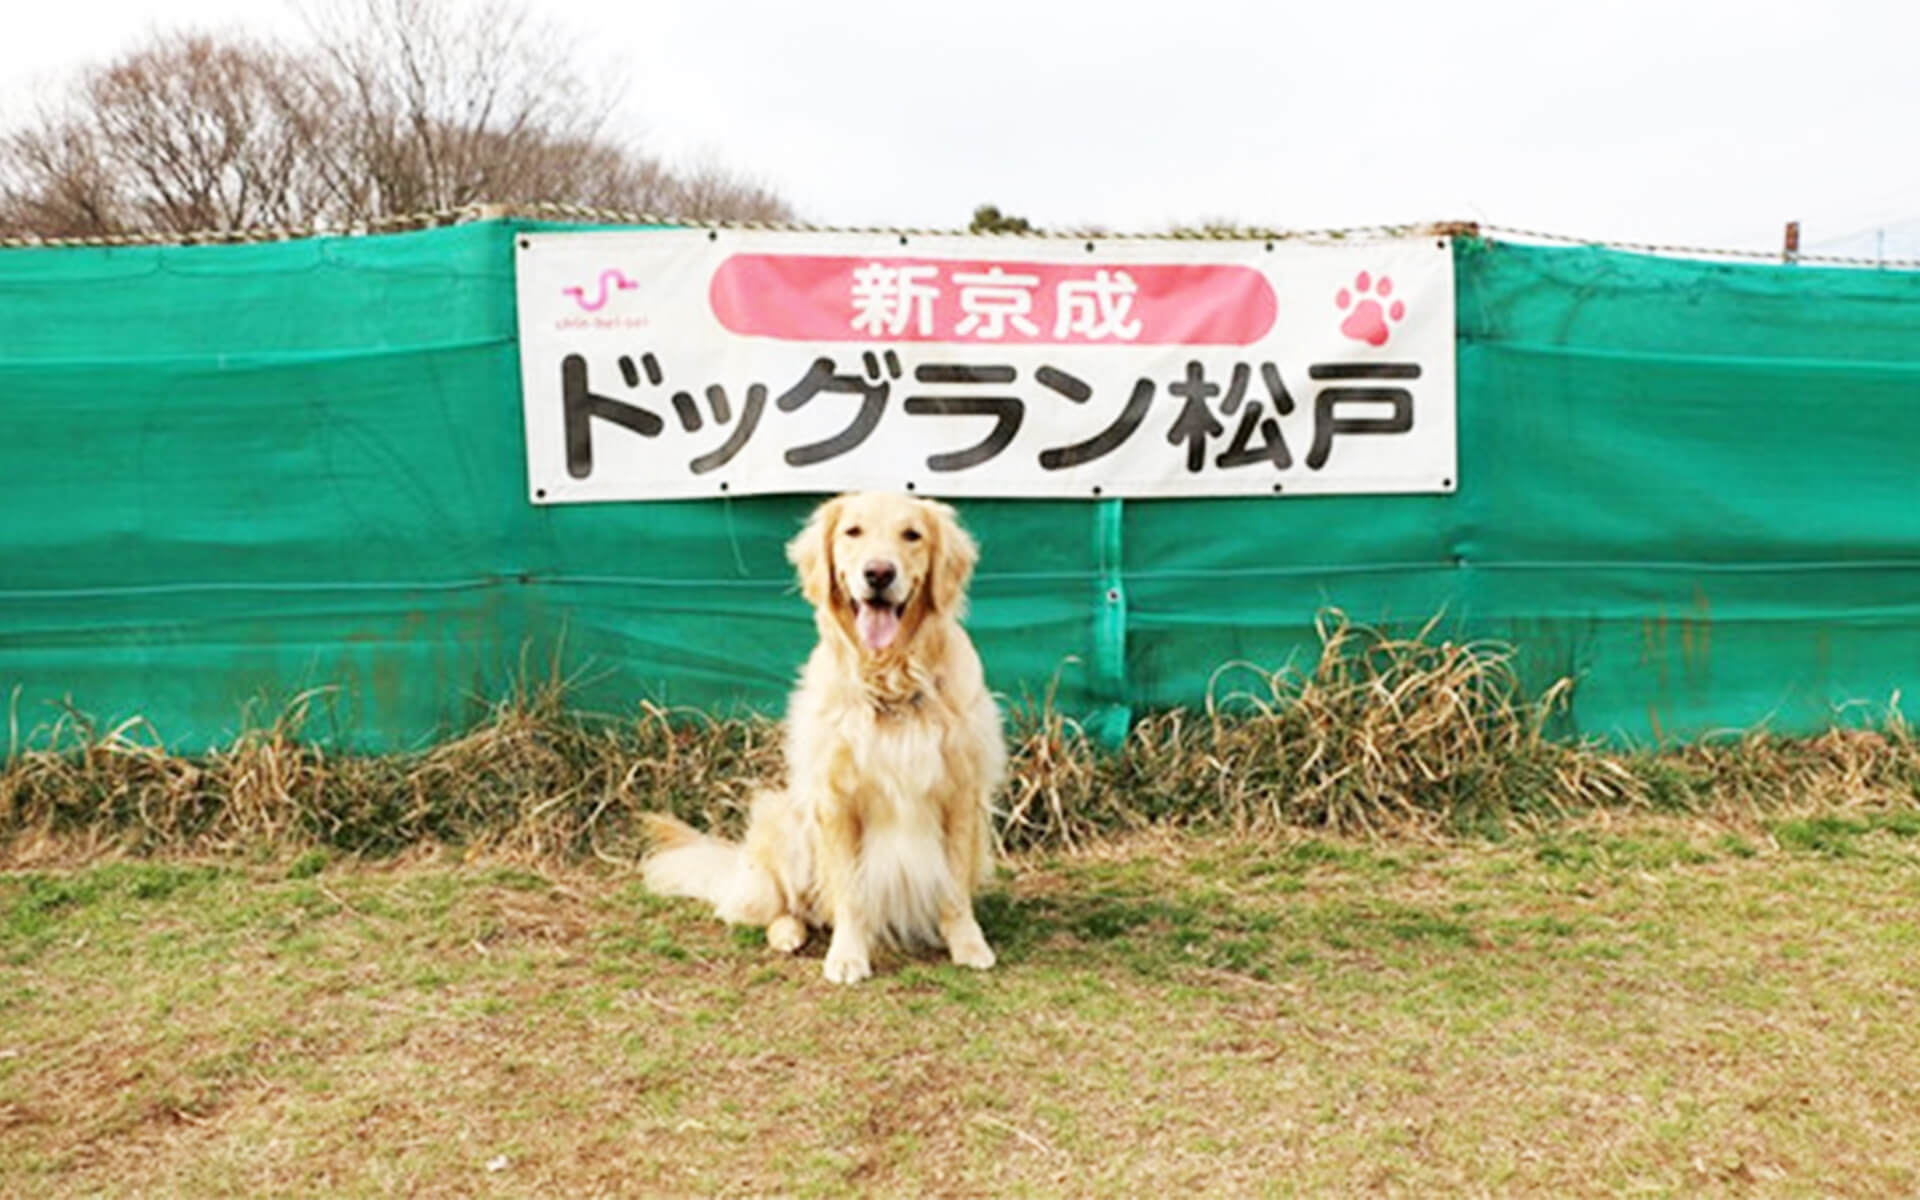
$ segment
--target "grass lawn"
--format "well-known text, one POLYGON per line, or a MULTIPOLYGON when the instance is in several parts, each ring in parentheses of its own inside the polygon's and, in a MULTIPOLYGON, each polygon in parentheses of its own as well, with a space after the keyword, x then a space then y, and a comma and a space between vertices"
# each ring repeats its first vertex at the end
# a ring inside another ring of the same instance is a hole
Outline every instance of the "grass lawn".
POLYGON ((1920 815, 1892 811, 1729 825, 1622 816, 1502 840, 1435 843, 1155 834, 1012 864, 980 906, 1002 965, 981 975, 928 959, 882 959, 875 981, 848 990, 821 980, 819 941, 787 960, 682 901, 660 902, 615 868, 540 869, 417 856, 368 865, 309 856, 268 866, 144 860, 0 876, 0 1194, 1000 1194, 1651 1193, 1879 1195, 1920 1193, 1920 815))

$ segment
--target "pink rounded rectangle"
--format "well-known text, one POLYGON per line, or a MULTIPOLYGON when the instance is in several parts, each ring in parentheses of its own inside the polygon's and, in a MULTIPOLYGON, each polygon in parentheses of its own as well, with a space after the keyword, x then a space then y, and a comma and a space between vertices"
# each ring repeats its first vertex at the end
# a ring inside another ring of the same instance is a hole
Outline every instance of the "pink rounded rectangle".
POLYGON ((1278 305, 1272 285, 1258 269, 1234 264, 1109 264, 737 253, 723 261, 713 275, 708 293, 715 318, 731 333, 796 341, 948 342, 1002 344, 1243 345, 1258 341, 1272 329, 1278 305))

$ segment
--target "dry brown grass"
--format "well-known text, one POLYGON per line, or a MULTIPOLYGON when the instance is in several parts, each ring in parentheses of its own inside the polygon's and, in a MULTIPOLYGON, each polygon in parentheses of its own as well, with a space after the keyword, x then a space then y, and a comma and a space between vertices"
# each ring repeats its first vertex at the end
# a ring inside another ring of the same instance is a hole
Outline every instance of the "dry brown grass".
MULTIPOLYGON (((1320 618, 1321 654, 1309 670, 1223 666, 1204 709, 1160 712, 1141 718, 1117 753, 1101 750, 1048 696, 1012 713, 1013 767, 999 830, 1005 849, 1070 848, 1115 831, 1164 826, 1430 836, 1538 824, 1593 811, 1646 810, 1733 816, 1911 803, 1920 791, 1920 748, 1895 706, 1875 730, 1836 729, 1805 739, 1754 732, 1648 754, 1552 738, 1546 730, 1572 691, 1568 679, 1528 696, 1502 644, 1435 641, 1433 624, 1406 638, 1356 625, 1330 610, 1320 618)), ((357 855, 387 855, 414 845, 454 844, 548 861, 630 861, 642 844, 637 814, 662 807, 711 827, 735 824, 754 784, 780 775, 778 729, 765 719, 724 720, 644 703, 629 719, 590 719, 568 710, 566 680, 556 676, 520 688, 473 731, 414 755, 344 756, 302 736, 315 696, 301 696, 276 719, 201 757, 172 755, 139 719, 103 729, 72 709, 27 737, 14 728, 15 753, 0 771, 0 865, 127 853, 261 854, 321 847, 357 855)))

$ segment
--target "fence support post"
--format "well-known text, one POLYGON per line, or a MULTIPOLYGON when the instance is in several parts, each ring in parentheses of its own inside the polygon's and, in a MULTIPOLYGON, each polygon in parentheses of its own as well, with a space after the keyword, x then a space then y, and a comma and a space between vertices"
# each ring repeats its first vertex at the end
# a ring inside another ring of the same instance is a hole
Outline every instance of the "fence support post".
POLYGON ((1097 569, 1093 637, 1092 684, 1096 705, 1089 722, 1089 730, 1102 746, 1113 751, 1123 745, 1132 720, 1126 660, 1127 606, 1122 565, 1124 501, 1116 498, 1097 501, 1094 505, 1094 534, 1097 569))

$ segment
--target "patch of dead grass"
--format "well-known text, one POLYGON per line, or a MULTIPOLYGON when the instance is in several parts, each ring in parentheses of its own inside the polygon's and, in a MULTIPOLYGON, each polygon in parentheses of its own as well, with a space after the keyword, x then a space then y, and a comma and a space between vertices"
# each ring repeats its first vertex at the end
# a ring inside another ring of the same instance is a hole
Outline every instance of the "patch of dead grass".
MULTIPOLYGON (((1204 708, 1145 715, 1116 752, 1100 750, 1048 697, 1011 715, 1012 769, 997 828, 1004 849, 1073 849, 1148 829, 1212 828, 1250 834, 1292 830, 1427 840, 1542 829, 1567 820, 1662 812, 1759 823, 1778 815, 1912 806, 1920 792, 1920 745, 1894 704, 1872 729, 1836 729, 1797 739, 1759 731, 1651 752, 1624 752, 1548 736, 1573 686, 1564 679, 1534 697, 1522 691, 1508 646, 1436 639, 1433 624, 1407 637, 1357 626, 1331 609, 1320 616, 1321 654, 1308 669, 1222 668, 1204 708)), ((520 688, 473 731, 413 755, 341 756, 302 736, 320 695, 302 696, 274 721, 196 759, 169 754, 144 721, 102 729, 73 709, 17 744, 0 772, 0 864, 76 863, 124 854, 287 856, 317 848, 350 856, 389 856, 437 846, 549 865, 594 860, 628 866, 644 846, 639 814, 664 808, 708 827, 736 828, 753 787, 781 776, 778 728, 763 719, 726 720, 644 704, 628 719, 592 719, 567 709, 567 680, 556 676, 520 688)))

